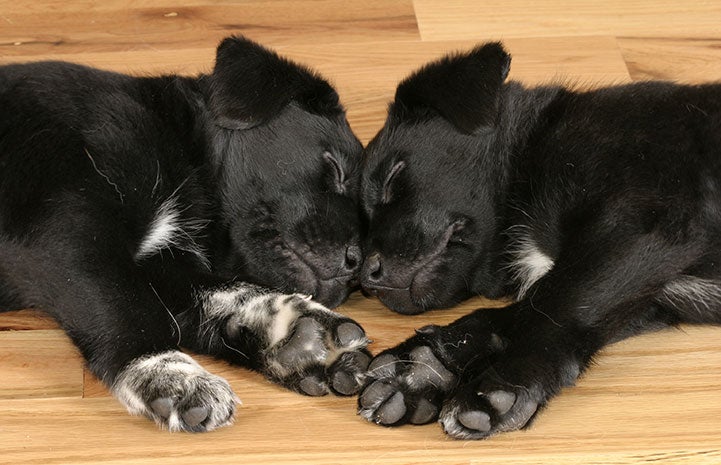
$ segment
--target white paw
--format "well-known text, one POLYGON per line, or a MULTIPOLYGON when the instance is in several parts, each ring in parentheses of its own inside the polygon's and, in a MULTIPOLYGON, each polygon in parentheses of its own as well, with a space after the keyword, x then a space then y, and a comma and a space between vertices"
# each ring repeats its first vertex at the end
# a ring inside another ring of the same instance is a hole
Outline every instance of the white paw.
POLYGON ((163 353, 141 357, 128 364, 116 379, 111 391, 126 407, 131 414, 144 415, 152 419, 161 426, 171 431, 191 431, 196 432, 209 431, 232 423, 235 406, 239 401, 226 380, 208 372, 189 356, 179 351, 172 350, 163 353))
POLYGON ((331 391, 344 395, 355 394, 362 384, 364 374, 370 358, 365 349, 369 342, 362 328, 352 320, 337 313, 301 294, 282 294, 243 284, 235 287, 216 291, 205 296, 205 310, 208 319, 221 318, 226 322, 225 332, 232 338, 239 333, 239 329, 250 329, 259 341, 262 372, 272 380, 291 389, 313 396, 326 394, 331 391))

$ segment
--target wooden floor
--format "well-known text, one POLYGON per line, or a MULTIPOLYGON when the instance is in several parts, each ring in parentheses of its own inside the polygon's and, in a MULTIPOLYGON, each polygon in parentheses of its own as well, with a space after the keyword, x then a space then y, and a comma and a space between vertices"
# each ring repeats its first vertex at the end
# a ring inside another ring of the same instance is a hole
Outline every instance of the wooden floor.
MULTIPOLYGON (((554 401, 530 430, 503 435, 479 443, 445 439, 436 425, 387 429, 368 424, 355 415, 354 398, 307 398, 288 393, 245 370, 203 358, 205 366, 229 379, 244 403, 233 426, 205 435, 169 434, 144 419, 130 417, 83 368, 79 356, 62 332, 41 313, 25 312, 0 316, 0 463, 15 464, 187 464, 334 464, 482 463, 487 464, 572 464, 647 463, 721 464, 721 328, 686 328, 635 338, 607 348, 588 375, 554 401)), ((513 55, 511 77, 532 84, 562 79, 587 87, 656 77, 691 82, 721 79, 721 2, 678 0, 535 1, 427 0, 345 0, 131 1, 47 0, 27 2, 0 0, 0 63, 56 58, 139 74, 173 71, 188 74, 211 70, 216 42, 228 34, 243 33, 319 70, 335 83, 349 114, 351 125, 365 143, 381 125, 397 81, 417 66, 443 52, 464 48, 488 39, 503 39, 513 55)), ((392 314, 375 301, 355 295, 340 310, 361 322, 374 340, 374 352, 399 342, 422 324, 448 322, 483 303, 475 300, 455 309, 410 318, 392 314)))

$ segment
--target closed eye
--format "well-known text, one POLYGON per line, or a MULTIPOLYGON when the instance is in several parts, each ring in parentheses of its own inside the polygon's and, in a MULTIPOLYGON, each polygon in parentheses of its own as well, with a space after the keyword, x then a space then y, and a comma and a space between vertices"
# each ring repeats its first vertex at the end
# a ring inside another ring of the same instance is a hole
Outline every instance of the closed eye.
POLYGON ((347 178, 342 166, 338 161, 332 154, 331 152, 327 151, 323 153, 324 160, 333 168, 334 176, 334 186, 337 193, 342 194, 346 194, 346 184, 347 178))
POLYGON ((386 178, 384 182, 381 199, 381 204, 386 204, 390 202, 392 198, 392 185, 398 174, 404 169, 405 165, 405 161, 398 161, 392 168, 386 178))

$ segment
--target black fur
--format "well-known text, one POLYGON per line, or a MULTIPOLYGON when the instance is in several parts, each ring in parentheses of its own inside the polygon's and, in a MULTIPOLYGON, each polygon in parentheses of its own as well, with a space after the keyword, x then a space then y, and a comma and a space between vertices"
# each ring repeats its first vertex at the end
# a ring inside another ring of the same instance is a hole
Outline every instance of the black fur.
MULTIPOLYGON (((223 357, 261 371, 282 384, 301 391, 315 382, 311 394, 328 393, 337 370, 328 359, 307 357, 292 370, 278 367, 274 354, 285 344, 267 335, 273 329, 290 338, 300 316, 319 320, 317 334, 299 335, 310 339, 330 337, 347 319, 308 307, 304 300, 256 288, 245 281, 280 291, 306 293, 330 308, 340 304, 356 284, 360 265, 358 195, 360 144, 350 130, 336 92, 319 76, 242 37, 232 37, 220 43, 214 72, 194 78, 176 76, 132 77, 67 63, 49 62, 10 65, 0 68, 0 311, 34 306, 48 311, 57 319, 83 353, 91 370, 116 391, 130 409, 145 414, 174 429, 207 430, 226 422, 232 407, 210 405, 183 387, 183 374, 197 369, 173 352, 179 345, 223 357), (173 404, 155 394, 131 391, 149 383, 128 379, 129 374, 148 369, 148 364, 134 362, 169 351, 171 355, 152 359, 153 369, 177 382, 178 393, 164 381, 168 399, 187 399, 173 404), (245 306, 250 292, 269 296, 255 308, 245 306), (260 318, 283 307, 298 318, 260 318), (175 360, 182 369, 172 372, 165 360, 175 360), (300 384, 313 369, 320 378, 300 384), (173 416, 193 419, 188 423, 177 422, 173 416), (116 385, 121 372, 124 386, 116 385), (194 401, 204 405, 198 413, 194 401)), ((364 352, 359 338, 332 349, 364 352)), ((233 400, 216 381, 207 383, 220 393, 206 398, 233 400)), ((355 376, 364 366, 348 364, 340 370, 355 376)), ((353 389, 346 380, 341 387, 345 394, 353 389)))
POLYGON ((503 310, 479 310, 448 326, 423 328, 415 337, 381 355, 372 365, 370 380, 359 402, 364 417, 382 424, 422 423, 438 417, 447 433, 458 438, 477 438, 524 426, 547 401, 577 378, 597 351, 609 343, 643 332, 681 323, 721 324, 721 105, 721 84, 679 85, 654 81, 581 92, 557 86, 527 88, 513 81, 502 85, 510 59, 496 43, 427 65, 401 84, 385 125, 366 150, 361 199, 369 227, 361 285, 397 312, 410 314, 450 306, 473 295, 518 297, 516 302, 503 310), (418 373, 440 363, 447 372, 418 373))

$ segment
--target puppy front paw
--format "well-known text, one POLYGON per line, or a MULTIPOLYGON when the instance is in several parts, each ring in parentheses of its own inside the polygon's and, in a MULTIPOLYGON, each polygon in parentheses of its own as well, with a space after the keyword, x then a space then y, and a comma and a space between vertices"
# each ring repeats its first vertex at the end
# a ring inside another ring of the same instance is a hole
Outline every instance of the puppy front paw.
POLYGON ((456 386, 458 377, 441 362, 431 347, 424 345, 412 347, 391 349, 382 353, 371 362, 367 376, 367 383, 359 398, 359 414, 367 420, 386 426, 394 426, 407 423, 416 424, 424 424, 437 419, 444 397, 456 386))
POLYGON ((144 415, 150 418, 162 427, 172 431, 205 432, 232 423, 236 404, 240 402, 227 382, 222 378, 208 372, 189 356, 179 351, 173 350, 162 353, 145 356, 135 359, 126 366, 116 379, 111 390, 131 414, 144 415))
POLYGON ((341 395, 351 395, 357 393, 361 386, 371 357, 366 348, 369 341, 360 325, 301 294, 283 294, 245 283, 235 285, 205 293, 203 297, 206 320, 204 334, 223 334, 227 339, 221 339, 225 347, 248 347, 248 354, 242 353, 249 366, 259 371, 271 380, 290 389, 307 395, 318 396, 331 392, 341 395), (220 328, 213 325, 213 321, 223 324, 220 328))
POLYGON ((355 322, 334 312, 304 296, 296 295, 278 296, 273 304, 277 317, 272 326, 272 333, 277 336, 272 339, 263 354, 264 362, 264 370, 267 376, 280 384, 307 395, 320 396, 332 392, 341 395, 352 395, 358 392, 363 382, 365 373, 371 357, 366 349, 369 342, 363 329, 355 322))

